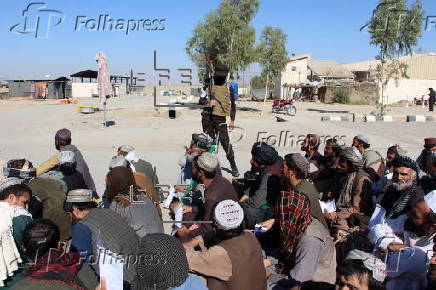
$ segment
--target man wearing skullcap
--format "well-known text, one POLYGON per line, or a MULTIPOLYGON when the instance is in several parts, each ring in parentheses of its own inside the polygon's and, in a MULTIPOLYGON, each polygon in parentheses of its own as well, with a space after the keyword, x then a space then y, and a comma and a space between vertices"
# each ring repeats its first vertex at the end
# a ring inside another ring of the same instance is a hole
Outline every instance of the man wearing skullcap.
POLYGON ((62 151, 70 151, 74 152, 77 165, 76 166, 77 171, 81 173, 83 177, 88 188, 96 192, 94 181, 90 173, 89 168, 82 154, 79 149, 75 146, 71 144, 72 139, 70 130, 64 128, 57 131, 55 135, 55 148, 59 151, 46 161, 38 167, 36 172, 38 176, 54 168, 59 165, 60 153, 62 151))
POLYGON ((392 146, 391 146, 387 149, 386 162, 386 166, 387 168, 391 173, 392 169, 392 164, 391 164, 394 158, 399 156, 403 156, 407 153, 400 145, 396 144, 392 146))
POLYGON ((266 289, 266 273, 264 265, 261 246, 254 235, 243 231, 242 223, 244 218, 243 210, 238 203, 232 200, 224 200, 217 204, 213 212, 213 228, 216 238, 221 242, 204 250, 202 238, 196 239, 197 244, 201 245, 202 251, 197 251, 187 250, 186 254, 188 261, 190 270, 197 274, 204 276, 207 280, 207 287, 212 290, 225 289, 234 290, 245 289, 262 290, 266 289))
POLYGON ((426 172, 427 168, 427 156, 436 152, 436 138, 434 137, 424 138, 424 148, 416 161, 418 164, 420 169, 424 172, 426 172))
POLYGON ((290 189, 297 191, 304 194, 309 198, 310 202, 310 212, 312 217, 315 218, 327 229, 328 227, 319 203, 319 194, 313 184, 306 179, 308 174, 309 166, 309 162, 301 154, 297 153, 292 153, 285 156, 284 169, 284 174, 288 182, 290 189))
POLYGON ((245 218, 245 227, 249 229, 253 229, 255 225, 270 218, 273 213, 273 208, 275 204, 277 196, 281 189, 281 182, 282 172, 279 163, 279 156, 276 150, 270 145, 264 142, 256 142, 252 147, 251 151, 252 157, 250 161, 252 168, 256 168, 257 174, 255 179, 245 191, 243 196, 240 200, 242 206, 244 210, 245 218))
POLYGON ((212 231, 212 225, 207 222, 212 222, 214 207, 220 202, 227 199, 237 201, 238 199, 237 193, 231 183, 226 179, 219 175, 216 175, 216 168, 218 164, 218 160, 216 155, 211 153, 206 152, 194 159, 192 167, 193 173, 193 180, 200 184, 203 184, 205 188, 204 193, 203 202, 183 207, 183 213, 197 213, 198 219, 205 222, 200 224, 197 228, 190 230, 185 226, 182 226, 177 232, 178 235, 184 239, 190 239, 196 236, 205 234, 212 231))
POLYGON ((370 231, 368 236, 376 249, 385 252, 389 251, 386 258, 384 258, 387 263, 387 272, 389 279, 386 285, 386 290, 417 289, 425 289, 427 282, 427 274, 434 244, 433 238, 436 232, 436 189, 426 195, 418 197, 412 203, 410 214, 404 214, 395 219, 387 219, 385 223, 375 225, 370 231))
POLYGON ((372 181, 376 182, 384 175, 385 169, 385 165, 383 157, 378 151, 370 149, 370 142, 369 138, 361 134, 354 137, 353 141, 352 146, 358 150, 362 156, 363 162, 363 170, 367 171, 372 181))
POLYGON ((61 183, 64 190, 65 194, 72 190, 79 189, 88 189, 82 174, 76 170, 77 164, 75 157, 75 153, 72 151, 61 151, 60 153, 59 164, 56 168, 40 175, 39 178, 50 178, 55 180, 61 183))
POLYGON ((391 219, 396 218, 410 211, 412 202, 416 195, 416 187, 419 168, 416 162, 407 156, 398 156, 392 160, 393 172, 393 177, 380 203, 383 209, 386 210, 386 218, 391 219))
POLYGON ((118 148, 117 153, 118 156, 123 157, 128 161, 131 168, 133 172, 135 172, 144 174, 147 179, 149 184, 153 185, 155 192, 160 194, 160 188, 155 186, 159 183, 159 179, 154 169, 153 165, 149 162, 139 157, 135 149, 132 145, 123 145, 118 148))
MULTIPOLYGON (((138 253, 139 238, 132 227, 130 227, 126 220, 110 209, 97 208, 97 203, 94 201, 92 191, 80 189, 71 191, 67 195, 63 207, 73 223, 72 232, 71 251, 82 254, 88 265, 89 263, 98 276, 100 273, 100 264, 98 260, 102 252, 98 247, 103 247, 105 250, 102 255, 109 255, 113 257, 122 257, 119 255, 127 255, 123 264, 123 273, 121 273, 125 286, 130 287, 136 279, 136 260, 138 253)), ((101 258, 109 264, 113 263, 114 259, 109 257, 101 258)))
POLYGON ((332 185, 331 193, 331 197, 336 200, 337 213, 326 214, 326 218, 333 222, 333 226, 337 229, 347 230, 351 227, 357 226, 361 227, 365 227, 366 222, 372 214, 374 209, 372 199, 371 181, 367 172, 363 168, 362 160, 356 154, 352 148, 348 147, 341 151, 340 156, 337 175, 332 185))
POLYGON ((188 273, 189 267, 185 250, 181 242, 176 238, 169 235, 158 233, 153 233, 145 236, 140 242, 137 266, 137 280, 135 289, 152 290, 165 290, 169 289, 176 290, 207 290, 206 284, 197 277, 188 273), (156 263, 150 263, 150 258, 155 259, 156 263))

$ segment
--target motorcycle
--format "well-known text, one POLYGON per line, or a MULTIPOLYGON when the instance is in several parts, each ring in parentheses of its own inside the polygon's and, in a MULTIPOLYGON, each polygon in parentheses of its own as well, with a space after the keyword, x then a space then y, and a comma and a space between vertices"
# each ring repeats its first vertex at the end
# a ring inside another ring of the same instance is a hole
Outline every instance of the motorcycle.
POLYGON ((294 100, 274 100, 272 107, 272 112, 274 113, 278 113, 284 111, 285 111, 287 115, 291 116, 295 116, 297 111, 296 107, 294 104, 294 100))

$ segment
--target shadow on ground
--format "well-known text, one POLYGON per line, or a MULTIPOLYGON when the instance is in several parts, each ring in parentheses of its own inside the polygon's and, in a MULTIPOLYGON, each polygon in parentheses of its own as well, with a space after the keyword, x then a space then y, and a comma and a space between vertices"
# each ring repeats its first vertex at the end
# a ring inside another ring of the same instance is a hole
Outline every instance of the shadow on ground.
POLYGON ((323 113, 350 113, 350 111, 336 111, 330 110, 314 109, 310 108, 305 111, 308 111, 323 113))

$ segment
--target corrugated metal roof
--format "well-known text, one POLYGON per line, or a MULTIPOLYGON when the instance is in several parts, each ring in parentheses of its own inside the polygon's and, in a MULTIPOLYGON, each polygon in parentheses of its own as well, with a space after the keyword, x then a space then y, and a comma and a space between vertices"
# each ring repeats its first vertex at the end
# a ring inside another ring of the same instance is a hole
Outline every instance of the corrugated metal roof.
MULTIPOLYGON (((407 73, 410 79, 436 80, 436 53, 430 53, 426 54, 417 54, 410 56, 404 56, 399 58, 400 60, 408 65, 408 71, 407 73)), ((361 62, 346 64, 341 65, 347 69, 351 71, 374 71, 379 63, 379 60, 373 60, 369 61, 361 62)))

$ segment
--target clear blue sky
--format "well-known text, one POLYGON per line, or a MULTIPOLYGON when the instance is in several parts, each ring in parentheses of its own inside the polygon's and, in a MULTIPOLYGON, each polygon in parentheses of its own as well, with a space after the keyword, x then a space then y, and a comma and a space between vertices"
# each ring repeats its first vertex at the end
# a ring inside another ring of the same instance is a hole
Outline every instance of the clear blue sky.
MULTIPOLYGON (((201 20, 208 11, 217 7, 220 1, 216 0, 161 0, 157 1, 141 0, 108 1, 98 0, 39 1, 47 3, 47 8, 61 10, 65 18, 64 23, 50 29, 48 39, 37 39, 30 35, 20 35, 8 31, 12 26, 22 21, 21 11, 32 1, 12 0, 2 0, 0 14, 0 78, 34 78, 49 74, 53 76, 68 76, 72 73, 87 69, 95 69, 94 55, 101 50, 106 52, 109 58, 111 73, 116 74, 126 73, 132 68, 137 72, 145 72, 147 80, 155 80, 156 74, 153 70, 153 50, 158 50, 158 66, 171 68, 171 76, 178 75, 177 68, 194 67, 184 52, 186 41, 191 35, 192 28, 201 20), (107 14, 116 19, 165 19, 166 30, 162 31, 135 31, 126 36, 123 32, 74 31, 77 16, 84 16, 97 19, 100 14, 107 14)), ((308 53, 312 54, 314 59, 329 59, 344 63, 372 59, 377 53, 375 49, 369 46, 369 36, 359 31, 360 27, 369 19, 378 0, 315 0, 311 1, 279 0, 261 0, 261 7, 253 22, 258 37, 264 25, 282 28, 288 35, 287 50, 291 53, 299 54, 308 53)), ((436 28, 431 31, 424 31, 419 46, 425 52, 436 51, 436 28)), ((436 0, 423 0, 426 15, 436 15, 436 0)), ((253 66, 251 73, 259 69, 253 66)))

